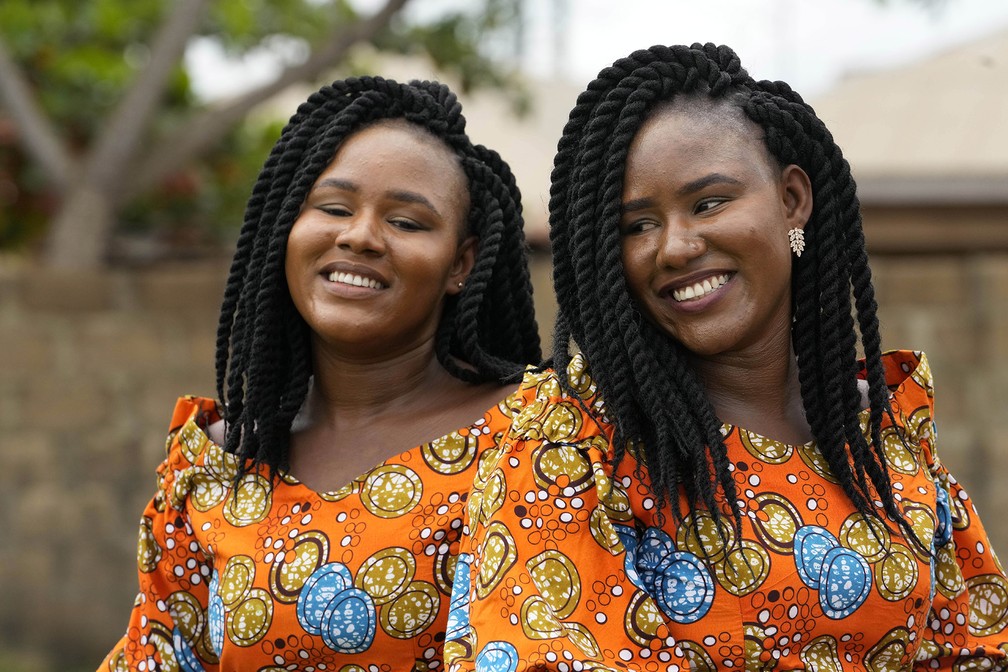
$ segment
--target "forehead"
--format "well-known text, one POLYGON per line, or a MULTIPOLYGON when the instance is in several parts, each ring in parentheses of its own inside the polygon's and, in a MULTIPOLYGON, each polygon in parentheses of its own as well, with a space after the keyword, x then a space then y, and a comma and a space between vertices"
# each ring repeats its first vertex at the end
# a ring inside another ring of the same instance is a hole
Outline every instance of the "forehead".
POLYGON ((338 148, 333 159, 319 177, 319 181, 328 178, 346 179, 360 186, 386 190, 406 190, 421 194, 433 201, 449 204, 467 213, 469 205, 469 192, 468 181, 459 158, 442 140, 423 128, 402 120, 383 120, 350 134, 338 148))
POLYGON ((404 120, 395 119, 380 121, 353 132, 345 138, 336 151, 334 162, 339 161, 358 160, 366 156, 376 157, 387 154, 400 155, 402 161, 420 165, 426 164, 440 168, 452 168, 451 173, 463 173, 458 157, 442 140, 425 129, 404 120))
POLYGON ((664 172, 671 167, 696 171, 732 168, 772 172, 773 161, 764 144, 762 129, 746 117, 741 110, 728 104, 709 101, 684 100, 656 107, 640 126, 629 147, 626 167, 628 175, 652 172, 660 166, 664 172))

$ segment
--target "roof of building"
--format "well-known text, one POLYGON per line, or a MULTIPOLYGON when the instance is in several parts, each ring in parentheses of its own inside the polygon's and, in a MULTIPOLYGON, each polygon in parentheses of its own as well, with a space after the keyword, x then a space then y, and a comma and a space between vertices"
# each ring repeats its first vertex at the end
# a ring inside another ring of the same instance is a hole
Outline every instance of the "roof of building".
POLYGON ((810 101, 834 136, 852 166, 864 202, 963 203, 967 202, 1008 203, 1008 31, 1001 31, 905 66, 851 74, 828 92, 810 101))

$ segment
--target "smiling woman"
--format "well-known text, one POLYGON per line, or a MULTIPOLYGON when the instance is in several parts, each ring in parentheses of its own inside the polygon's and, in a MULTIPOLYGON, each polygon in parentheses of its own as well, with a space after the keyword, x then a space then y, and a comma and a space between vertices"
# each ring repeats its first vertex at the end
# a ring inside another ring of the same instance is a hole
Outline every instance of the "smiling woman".
POLYGON ((312 329, 312 339, 342 346, 342 350, 391 358, 435 337, 441 314, 440 305, 446 296, 457 296, 474 264, 477 238, 468 233, 467 214, 469 209, 467 180, 457 157, 437 138, 404 122, 383 122, 360 131, 346 141, 311 190, 288 238, 286 271, 288 288, 296 308, 312 329))
POLYGON ((523 368, 541 359, 526 262, 519 193, 508 167, 494 151, 470 142, 455 94, 438 83, 355 78, 324 87, 302 104, 275 144, 249 200, 221 310, 217 358, 218 399, 180 398, 173 415, 157 493, 142 516, 138 558, 140 589, 126 634, 101 665, 102 670, 239 670, 438 669, 465 502, 485 451, 495 446, 521 402, 515 385, 523 368))
POLYGON ((849 167, 821 120, 786 83, 751 79, 730 48, 697 44, 641 50, 603 70, 579 97, 559 144, 552 176, 550 218, 558 312, 553 370, 526 376, 521 388, 534 395, 477 475, 455 577, 445 656, 449 671, 590 670, 802 670, 857 671, 1004 669, 1008 663, 1008 581, 968 495, 937 458, 932 375, 923 352, 883 352, 856 191, 849 167))

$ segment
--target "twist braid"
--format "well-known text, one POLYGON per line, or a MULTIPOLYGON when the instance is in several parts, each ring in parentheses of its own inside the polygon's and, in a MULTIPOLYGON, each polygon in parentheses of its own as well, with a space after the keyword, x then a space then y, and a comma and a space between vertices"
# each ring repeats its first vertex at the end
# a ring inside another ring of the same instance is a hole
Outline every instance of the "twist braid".
POLYGON ((817 254, 805 255, 794 264, 793 289, 795 322, 791 333, 799 367, 806 415, 821 450, 847 494, 862 512, 873 511, 876 495, 887 515, 896 522, 916 545, 921 542, 898 509, 892 495, 891 480, 882 448, 881 426, 884 413, 895 423, 888 401, 877 314, 855 185, 849 166, 825 125, 795 91, 783 82, 760 82, 757 87, 766 95, 755 94, 746 114, 767 130, 767 147, 780 164, 794 163, 802 167, 811 178, 816 202, 806 230, 807 244, 816 246, 817 254), (868 440, 860 428, 861 396, 856 383, 858 333, 864 354, 869 390, 868 440))
POLYGON ((288 466, 289 430, 307 395, 312 372, 310 329, 295 309, 285 281, 286 240, 312 187, 347 137, 384 119, 401 119, 440 139, 459 159, 467 177, 471 204, 466 233, 479 237, 477 260, 470 279, 460 297, 447 297, 435 342, 436 355, 448 372, 465 381, 505 380, 541 358, 525 250, 520 194, 508 165, 493 151, 471 144, 458 98, 446 85, 421 80, 406 84, 379 77, 355 77, 335 82, 310 95, 291 117, 269 155, 252 189, 224 293, 216 345, 217 394, 223 403, 226 423, 225 449, 244 460, 238 479, 255 464, 266 464, 274 475, 288 466))
POLYGON ((874 500, 880 498, 887 515, 917 540, 894 501, 881 438, 882 415, 889 412, 876 309, 855 187, 848 165, 826 127, 799 95, 783 82, 754 81, 729 47, 696 44, 642 49, 602 70, 577 99, 556 149, 549 204, 555 287, 558 303, 553 362, 564 385, 573 390, 564 373, 575 345, 585 353, 615 429, 614 463, 618 463, 629 450, 641 453, 657 499, 682 520, 677 492, 684 492, 691 516, 700 505, 716 517, 729 511, 737 526, 742 519, 719 420, 683 348, 639 314, 625 282, 618 229, 627 153, 634 136, 656 107, 687 96, 712 99, 725 108, 736 108, 762 129, 767 151, 780 168, 795 163, 809 176, 815 201, 806 227, 806 253, 792 265, 792 344, 798 366, 799 388, 813 437, 837 480, 856 508, 866 515, 876 515, 874 500), (866 439, 860 424, 861 396, 857 382, 859 340, 865 355, 870 407, 866 439))

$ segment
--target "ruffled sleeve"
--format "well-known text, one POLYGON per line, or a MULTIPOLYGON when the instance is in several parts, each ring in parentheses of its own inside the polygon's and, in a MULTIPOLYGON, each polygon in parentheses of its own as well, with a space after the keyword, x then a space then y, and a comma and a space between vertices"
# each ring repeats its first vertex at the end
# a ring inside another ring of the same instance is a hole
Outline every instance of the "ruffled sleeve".
POLYGON ((920 363, 897 395, 905 411, 910 438, 920 445, 923 460, 936 488, 936 526, 932 544, 934 555, 932 563, 932 603, 915 661, 915 670, 1008 670, 1008 581, 971 499, 940 460, 935 446, 937 434, 933 413, 934 396, 931 373, 926 357, 918 352, 920 363))
POLYGON ((217 658, 211 646, 211 634, 207 625, 208 589, 211 573, 210 558, 198 541, 188 520, 185 505, 190 476, 209 440, 199 427, 219 419, 213 400, 184 396, 176 405, 166 446, 166 459, 157 467, 158 485, 156 493, 145 509, 140 523, 137 560, 139 580, 139 591, 134 603, 127 631, 99 667, 99 671, 135 670, 145 672, 162 669, 195 670, 217 670, 217 658))
POLYGON ((570 376, 582 398, 573 398, 562 393, 555 374, 527 374, 522 385, 526 392, 525 406, 515 419, 508 438, 484 460, 468 503, 465 534, 455 576, 445 646, 445 664, 448 671, 487 670, 514 672, 523 670, 608 669, 626 665, 602 633, 613 627, 624 633, 624 622, 607 624, 608 614, 639 613, 642 630, 654 628, 653 602, 634 588, 624 572, 624 553, 613 521, 630 520, 629 501, 606 473, 612 429, 600 417, 600 409, 593 404, 593 385, 587 376, 570 376), (636 600, 642 607, 636 612, 627 605, 636 600))

